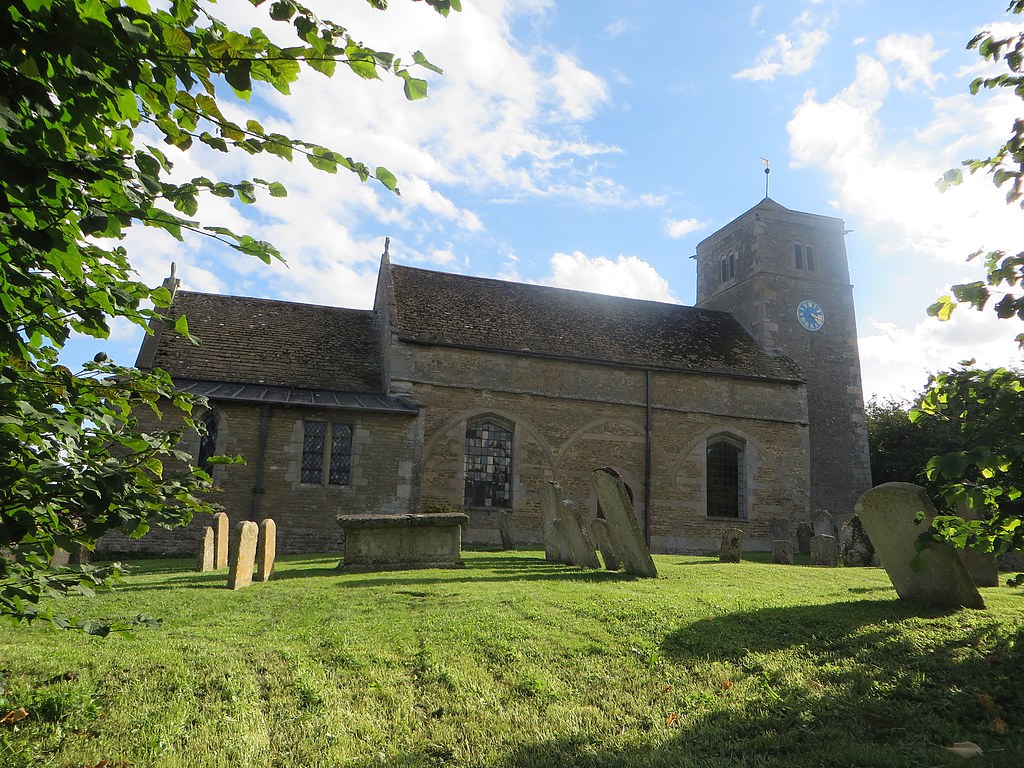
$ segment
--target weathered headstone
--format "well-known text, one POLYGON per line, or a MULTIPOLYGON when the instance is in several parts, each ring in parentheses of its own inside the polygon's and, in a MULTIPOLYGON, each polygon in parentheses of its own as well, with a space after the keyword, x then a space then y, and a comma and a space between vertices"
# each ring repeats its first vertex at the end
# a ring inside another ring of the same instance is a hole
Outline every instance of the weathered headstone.
POLYGON ((838 567, 838 543, 835 536, 827 535, 815 535, 811 540, 810 552, 812 565, 828 567, 838 567))
POLYGON ((571 549, 568 543, 564 521, 560 520, 561 487, 557 484, 552 482, 547 482, 544 487, 543 496, 543 512, 545 555, 547 561, 574 565, 571 549))
POLYGON ((60 548, 55 548, 48 562, 50 568, 56 568, 67 567, 70 563, 71 557, 71 553, 67 550, 60 548))
POLYGON ((235 538, 232 547, 228 580, 228 588, 234 590, 252 585, 259 526, 254 521, 241 521, 236 525, 235 538))
POLYGON ((589 568, 600 568, 601 564, 597 556, 594 544, 584 523, 580 509, 569 500, 558 499, 558 517, 563 522, 565 540, 568 545, 573 564, 589 568))
MULTIPOLYGON (((986 553, 974 549, 966 548, 960 551, 960 555, 973 581, 977 587, 999 587, 999 571, 997 562, 993 553, 986 553)), ((957 513, 966 520, 976 519, 977 516, 966 503, 957 504, 957 513)))
POLYGON ((625 572, 634 575, 646 577, 657 577, 657 570, 632 507, 624 482, 618 478, 603 470, 596 470, 591 477, 598 499, 611 533, 611 537, 623 562, 625 572))
POLYGON ((769 527, 770 537, 772 541, 792 541, 793 535, 793 526, 790 520, 782 518, 771 518, 769 521, 769 527))
POLYGON ((199 538, 198 543, 197 571, 201 572, 205 572, 214 570, 214 529, 210 526, 206 526, 199 538))
POLYGON ((813 527, 808 521, 802 521, 797 524, 796 530, 797 542, 797 551, 803 555, 809 555, 811 550, 811 540, 814 534, 813 527))
POLYGON ((276 556, 276 547, 277 533, 276 524, 273 519, 267 518, 260 522, 259 527, 256 556, 257 579, 261 582, 269 581, 273 572, 276 556))
POLYGON ((71 565, 87 565, 91 563, 92 557, 92 551, 87 547, 83 545, 77 545, 75 549, 71 554, 71 565))
POLYGON ((720 551, 720 562, 731 563, 740 563, 742 555, 744 533, 742 529, 736 528, 726 530, 722 537, 720 551))
POLYGON ((984 608, 985 604, 957 551, 948 544, 932 543, 918 552, 916 542, 936 513, 924 489, 910 483, 886 483, 870 490, 861 496, 855 506, 855 510, 900 598, 909 602, 938 607, 955 607, 984 608), (925 516, 922 522, 914 523, 919 512, 925 516))
POLYGON ((512 534, 512 513, 508 510, 503 510, 499 513, 498 524, 499 534, 502 550, 506 551, 514 549, 514 542, 512 534))
POLYGON ((838 538, 839 533, 837 525, 833 517, 829 511, 824 509, 817 509, 812 515, 812 519, 814 535, 823 535, 838 538))
POLYGON ((853 515, 844 527, 845 535, 842 546, 843 563, 848 567, 867 567, 871 565, 875 554, 875 550, 860 521, 859 517, 853 515))
POLYGON ((790 565, 794 564, 793 547, 791 541, 787 540, 774 540, 772 543, 773 563, 777 564, 790 565))
POLYGON ((592 536, 599 550, 606 570, 617 571, 622 569, 622 561, 615 547, 609 525, 604 518, 596 518, 591 525, 592 536))
POLYGON ((215 552, 214 559, 214 569, 220 569, 228 566, 229 532, 229 519, 225 512, 218 512, 213 515, 214 543, 215 552))

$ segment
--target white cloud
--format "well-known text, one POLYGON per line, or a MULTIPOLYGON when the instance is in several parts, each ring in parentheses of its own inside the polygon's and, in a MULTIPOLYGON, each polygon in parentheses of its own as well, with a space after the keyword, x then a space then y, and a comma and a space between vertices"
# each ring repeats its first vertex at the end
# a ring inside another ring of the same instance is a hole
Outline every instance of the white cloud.
POLYGON ((619 255, 615 261, 603 256, 591 258, 578 250, 570 254, 557 252, 551 259, 552 275, 539 281, 542 284, 610 295, 675 303, 679 302, 672 294, 667 281, 653 266, 633 255, 629 256, 619 255))
POLYGON ((759 62, 734 74, 733 78, 757 81, 773 80, 778 75, 796 75, 808 71, 813 65, 818 54, 829 39, 829 34, 824 28, 796 33, 795 35, 779 34, 775 36, 773 44, 761 52, 759 62))
POLYGON ((934 40, 930 34, 918 36, 906 34, 891 34, 879 40, 877 46, 877 53, 883 63, 899 62, 903 66, 905 73, 903 77, 897 77, 893 80, 899 90, 908 90, 918 82, 924 83, 929 89, 933 89, 940 76, 932 70, 932 65, 947 51, 935 51, 934 40))
POLYGON ((669 237, 674 239, 682 237, 688 234, 702 230, 708 226, 708 222, 699 221, 695 218, 690 218, 686 219, 670 219, 665 222, 665 229, 666 233, 669 237))
POLYGON ((756 3, 752 9, 749 19, 749 24, 755 27, 764 9, 764 5, 761 3, 756 3))
POLYGON ((609 96, 604 81, 592 73, 580 67, 574 59, 564 54, 557 54, 554 61, 555 70, 551 83, 560 100, 561 111, 571 120, 580 121, 591 117, 599 106, 608 101, 609 96))
POLYGON ((607 25, 602 32, 602 36, 607 39, 615 39, 636 28, 633 23, 625 19, 619 18, 607 25))

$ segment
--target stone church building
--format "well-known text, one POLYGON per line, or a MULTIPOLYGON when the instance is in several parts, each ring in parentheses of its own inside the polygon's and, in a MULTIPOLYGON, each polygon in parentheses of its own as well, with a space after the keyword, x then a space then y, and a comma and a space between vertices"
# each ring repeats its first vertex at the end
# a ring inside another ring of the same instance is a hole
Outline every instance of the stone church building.
MULTIPOLYGON (((519 544, 541 544, 543 484, 554 481, 592 516, 601 514, 589 483, 594 468, 613 467, 627 484, 643 531, 655 552, 714 552, 726 528, 744 528, 749 549, 770 549, 770 519, 808 520, 812 509, 826 508, 842 519, 871 484, 852 295, 841 219, 791 211, 767 198, 697 246, 697 307, 690 307, 430 271, 381 262, 373 310, 356 310, 176 290, 169 317, 185 314, 199 347, 161 326, 145 339, 137 365, 165 369, 182 390, 208 397, 207 434, 189 445, 201 465, 214 453, 241 454, 246 464, 212 468, 219 491, 215 497, 233 521, 274 517, 285 552, 336 551, 339 514, 414 512, 444 506, 466 511, 471 522, 463 537, 466 544, 497 545, 502 515, 519 544)), ((195 537, 204 519, 181 531, 154 531, 137 542, 109 536, 100 547, 106 551, 193 554, 195 537)))

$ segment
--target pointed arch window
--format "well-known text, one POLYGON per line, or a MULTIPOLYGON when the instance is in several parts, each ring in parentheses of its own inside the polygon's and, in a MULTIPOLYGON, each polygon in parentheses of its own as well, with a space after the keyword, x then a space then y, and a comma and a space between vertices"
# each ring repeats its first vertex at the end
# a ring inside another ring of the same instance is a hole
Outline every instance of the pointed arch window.
POLYGON ((197 458, 197 466, 205 471, 209 471, 211 465, 210 460, 216 453, 219 422, 216 411, 210 410, 200 419, 203 430, 200 436, 197 458))
POLYGON ((795 267, 800 270, 804 269, 804 255, 802 243, 798 242, 794 244, 794 253, 795 267))
POLYGON ((512 492, 513 426, 501 423, 493 417, 486 417, 470 423, 467 427, 465 442, 465 485, 464 502, 466 506, 506 508, 511 508, 512 492))
POLYGON ((730 435, 719 435, 708 439, 706 446, 707 517, 719 517, 746 518, 746 492, 744 474, 745 443, 740 439, 730 435))

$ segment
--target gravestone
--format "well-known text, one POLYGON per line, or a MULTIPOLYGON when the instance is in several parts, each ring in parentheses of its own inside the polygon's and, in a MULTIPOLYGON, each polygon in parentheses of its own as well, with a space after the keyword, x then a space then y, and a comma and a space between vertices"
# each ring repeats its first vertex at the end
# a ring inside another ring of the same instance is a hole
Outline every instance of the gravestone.
POLYGON ((791 541, 787 540, 775 540, 772 542, 773 564, 794 565, 793 547, 791 541))
POLYGON ((265 582, 269 581, 273 572, 276 556, 276 547, 277 533, 276 524, 273 519, 265 518, 259 525, 256 555, 256 564, 259 582, 265 582))
POLYGON ((199 538, 198 543, 197 571, 201 572, 205 572, 214 570, 214 529, 210 526, 206 526, 199 538))
POLYGON ((810 553, 812 565, 828 567, 838 567, 838 543, 835 536, 818 534, 814 536, 811 541, 810 553))
POLYGON ((404 570, 434 568, 463 568, 465 564, 461 557, 461 537, 463 528, 469 524, 468 515, 461 513, 426 513, 422 514, 369 514, 341 515, 336 518, 340 527, 345 531, 343 557, 338 569, 345 572, 362 572, 404 570))
POLYGON ((790 520, 782 518, 771 518, 769 521, 769 527, 770 537, 772 541, 792 541, 793 535, 793 526, 790 520))
POLYGON ((236 534, 231 553, 228 581, 228 588, 234 590, 252 585, 258 534, 259 529, 256 523, 252 521, 241 521, 236 526, 236 534))
POLYGON ((847 567, 866 567, 871 566, 874 559, 875 550, 858 517, 854 514, 843 528, 846 533, 842 547, 843 561, 847 567))
POLYGON ((559 517, 564 526, 565 537, 574 565, 590 568, 600 568, 601 564, 597 556, 593 542, 582 518, 582 512, 575 504, 568 500, 560 499, 558 505, 559 517))
POLYGON ((614 545, 610 528, 606 519, 598 518, 591 523, 591 530, 592 536, 599 550, 606 569, 612 571, 622 570, 622 561, 614 545))
POLYGON ((948 543, 931 543, 918 552, 916 546, 917 539, 929 526, 935 511, 924 489, 910 483, 886 483, 870 490, 861 496, 855 506, 855 511, 871 541, 900 599, 924 605, 948 608, 963 607, 983 609, 985 604, 958 552, 948 543), (922 522, 914 523, 919 511, 925 516, 922 522))
POLYGON ((54 568, 60 568, 70 566, 71 554, 68 550, 60 548, 55 548, 48 562, 49 567, 54 568))
POLYGON ((213 515, 214 543, 215 552, 214 559, 214 569, 220 569, 228 566, 229 530, 229 519, 225 512, 218 512, 213 515))
POLYGON ((572 553, 567 537, 565 523, 560 519, 561 488, 557 483, 547 482, 544 487, 543 500, 545 560, 570 565, 574 564, 572 553))
POLYGON ((592 474, 592 482, 611 534, 611 538, 622 560, 625 572, 634 575, 653 578, 657 576, 657 571, 634 512, 624 482, 619 478, 599 469, 592 474))
POLYGON ((814 534, 813 527, 808 521, 802 521, 797 524, 796 530, 797 542, 797 551, 803 555, 809 555, 811 550, 811 540, 814 534))
MULTIPOLYGON (((973 581, 977 587, 999 587, 999 571, 997 562, 993 553, 988 553, 968 548, 960 551, 960 555, 973 581)), ((977 519, 977 516, 966 503, 957 503, 957 513, 966 520, 977 519)))
POLYGON ((77 545, 71 555, 71 565, 87 565, 91 563, 92 555, 92 551, 87 547, 83 545, 77 545))
POLYGON ((742 554, 744 533, 742 529, 736 528, 726 530, 722 537, 720 549, 720 562, 731 563, 740 563, 742 554))
POLYGON ((506 551, 514 549, 514 542, 511 530, 512 514, 510 510, 503 510, 499 512, 498 524, 500 541, 502 550, 506 551))
POLYGON ((831 536, 838 539, 839 532, 835 520, 829 511, 824 509, 817 509, 812 515, 812 522, 814 535, 820 535, 831 536))

